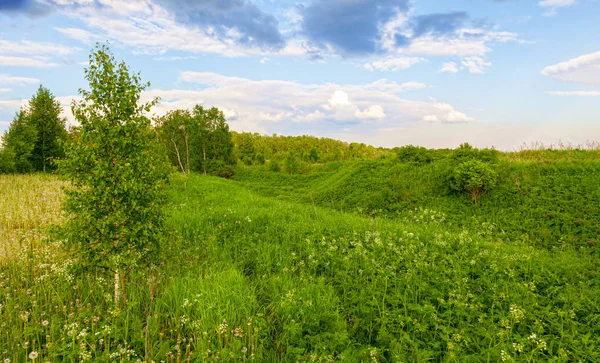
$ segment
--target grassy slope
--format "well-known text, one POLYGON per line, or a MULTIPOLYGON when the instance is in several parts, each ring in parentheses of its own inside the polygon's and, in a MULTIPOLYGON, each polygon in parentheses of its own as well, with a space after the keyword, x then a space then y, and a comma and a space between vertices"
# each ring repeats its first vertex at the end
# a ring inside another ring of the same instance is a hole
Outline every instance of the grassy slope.
POLYGON ((497 361, 502 357, 525 361, 553 360, 558 361, 600 361, 600 280, 597 255, 565 245, 550 251, 522 242, 501 243, 489 233, 447 232, 448 222, 420 218, 418 223, 351 215, 321 207, 262 197, 243 184, 209 177, 177 175, 174 179, 170 209, 172 228, 177 232, 165 249, 165 261, 153 280, 132 271, 125 282, 127 304, 116 310, 111 300, 110 283, 85 275, 69 275, 62 257, 54 253, 61 247, 39 245, 2 264, 0 291, 1 351, 14 362, 25 361, 32 350, 55 361, 79 360, 88 354, 96 361, 132 360, 197 361, 242 361, 252 357, 261 362, 329 361, 340 359, 347 361, 497 361))
POLYGON ((472 230, 495 228, 498 237, 504 236, 508 240, 520 239, 548 247, 557 246, 565 243, 578 246, 595 247, 599 244, 600 226, 600 159, 587 157, 594 154, 590 153, 571 160, 563 158, 561 154, 545 156, 540 160, 537 154, 518 157, 508 153, 499 164, 500 181, 498 186, 482 198, 479 205, 475 206, 470 203, 468 196, 455 195, 448 190, 446 179, 449 168, 448 162, 440 161, 424 165, 402 163, 389 159, 348 163, 331 172, 308 175, 288 175, 263 172, 251 169, 241 169, 235 178, 258 193, 306 203, 314 202, 319 205, 334 209, 371 215, 382 215, 413 219, 416 208, 431 209, 444 214, 448 222, 459 229, 468 228, 472 230))
POLYGON ((522 351, 518 357, 524 360, 557 359, 599 359, 598 301, 600 289, 595 255, 565 247, 551 252, 518 242, 507 244, 495 241, 489 236, 470 233, 446 233, 444 222, 407 223, 349 215, 325 209, 259 197, 245 187, 221 180, 194 178, 178 191, 180 209, 174 219, 184 239, 193 247, 203 243, 208 264, 241 272, 253 289, 249 299, 258 302, 266 330, 262 337, 268 357, 290 361, 317 356, 322 358, 343 356, 352 361, 368 358, 373 350, 381 361, 459 360, 464 361, 498 360, 502 352, 515 356, 514 342, 522 351))

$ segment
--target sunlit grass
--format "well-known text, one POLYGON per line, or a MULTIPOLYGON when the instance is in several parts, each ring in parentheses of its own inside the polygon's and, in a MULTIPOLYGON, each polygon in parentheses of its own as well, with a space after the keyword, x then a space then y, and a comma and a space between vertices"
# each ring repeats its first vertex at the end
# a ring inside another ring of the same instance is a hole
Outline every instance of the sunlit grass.
POLYGON ((62 189, 65 184, 54 176, 43 174, 36 174, 32 175, 0 175, 0 224, 0 263, 4 263, 18 252, 21 248, 28 247, 32 244, 38 244, 45 235, 46 227, 61 222, 62 216, 60 210, 64 195, 62 189))
POLYGON ((133 270, 123 274, 123 297, 118 306, 113 299, 110 277, 72 269, 76 262, 63 254, 61 244, 42 241, 50 224, 60 224, 60 183, 56 178, 36 175, 3 177, 4 195, 14 203, 3 202, 3 235, 17 235, 14 248, 0 266, 0 362, 81 362, 246 362, 376 362, 445 361, 449 362, 542 361, 600 361, 598 257, 593 251, 564 246, 548 250, 523 241, 499 241, 486 223, 458 233, 448 232, 447 215, 431 209, 416 209, 404 220, 368 217, 259 196, 238 182, 194 175, 174 175, 170 196, 168 227, 173 230, 154 271, 133 270))

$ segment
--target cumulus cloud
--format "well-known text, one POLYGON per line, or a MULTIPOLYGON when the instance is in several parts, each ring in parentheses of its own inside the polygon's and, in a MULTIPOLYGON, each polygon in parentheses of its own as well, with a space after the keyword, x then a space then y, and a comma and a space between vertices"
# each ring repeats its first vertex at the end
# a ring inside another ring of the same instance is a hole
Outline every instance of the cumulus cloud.
POLYGON ((409 6, 409 0, 382 0, 375 2, 368 0, 332 0, 328 1, 314 0, 305 6, 300 6, 299 11, 302 17, 302 30, 308 39, 323 48, 330 47, 339 53, 345 56, 365 55, 375 53, 378 49, 382 36, 379 25, 388 22, 399 12, 403 13, 407 11, 409 6))
POLYGON ((591 84, 595 85, 600 84, 600 51, 598 52, 586 54, 557 64, 545 67, 542 71, 542 75, 549 76, 564 81, 585 84, 591 84))
MULTIPOLYGON (((439 13, 416 16, 413 21, 412 32, 414 37, 418 37, 425 34, 436 35, 445 35, 451 33, 453 33, 462 26, 469 16, 466 12, 450 12, 448 13, 439 13)), ((399 38, 400 41, 403 38, 399 38)))
POLYGON ((234 110, 237 114, 237 119, 232 122, 232 128, 253 131, 270 130, 270 124, 317 123, 324 125, 345 124, 360 128, 375 122, 379 125, 394 125, 421 120, 425 115, 437 115, 439 122, 463 122, 474 120, 458 111, 448 104, 436 102, 413 101, 401 98, 399 94, 413 90, 425 88, 425 84, 418 82, 398 83, 384 79, 365 84, 353 85, 325 84, 303 84, 295 82, 274 80, 255 81, 239 77, 230 77, 210 72, 183 72, 180 77, 183 81, 200 84, 206 88, 200 91, 156 90, 151 93, 161 97, 163 101, 159 107, 163 112, 175 108, 188 108, 200 100, 204 105, 234 110))
POLYGON ((273 15, 265 13, 254 4, 246 0, 159 0, 160 4, 173 13, 176 21, 187 26, 204 28, 209 26, 213 35, 221 39, 229 39, 232 33, 236 33, 235 41, 240 44, 278 50, 285 46, 285 41, 278 27, 278 21, 273 15))

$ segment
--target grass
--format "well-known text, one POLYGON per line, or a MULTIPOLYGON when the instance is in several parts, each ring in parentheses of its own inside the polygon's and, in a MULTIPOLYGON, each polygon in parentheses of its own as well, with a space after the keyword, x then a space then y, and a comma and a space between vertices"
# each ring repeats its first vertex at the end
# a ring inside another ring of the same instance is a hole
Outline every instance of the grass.
POLYGON ((444 213, 430 208, 414 209, 409 218, 384 218, 347 213, 297 199, 298 188, 279 189, 279 199, 262 196, 261 185, 194 175, 176 175, 170 192, 169 223, 173 236, 163 248, 163 258, 152 272, 130 271, 124 274, 124 301, 117 307, 112 299, 110 278, 72 270, 72 261, 61 255, 60 242, 45 239, 48 224, 59 223, 60 182, 49 176, 1 176, 3 185, 20 186, 20 193, 10 192, 10 201, 1 201, 8 212, 0 231, 1 236, 31 233, 27 248, 6 256, 0 263, 0 358, 15 361, 107 361, 180 362, 195 361, 322 362, 399 362, 444 361, 448 362, 545 361, 563 362, 600 360, 600 275, 596 250, 567 244, 545 249, 527 241, 501 239, 487 224, 458 229, 444 213), (52 195, 53 207, 37 207, 28 195, 52 195))

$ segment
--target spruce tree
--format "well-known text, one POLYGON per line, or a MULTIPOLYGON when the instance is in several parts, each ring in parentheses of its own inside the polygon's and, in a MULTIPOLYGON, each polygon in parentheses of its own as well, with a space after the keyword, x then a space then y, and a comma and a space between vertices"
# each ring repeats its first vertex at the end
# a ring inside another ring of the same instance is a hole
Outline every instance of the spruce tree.
POLYGON ((36 129, 37 136, 30 159, 34 170, 45 172, 53 170, 55 167, 54 160, 64 157, 64 152, 62 146, 62 142, 66 139, 67 133, 65 127, 65 119, 60 117, 62 110, 60 104, 49 90, 40 85, 36 93, 29 102, 27 115, 29 119, 29 123, 36 129))
POLYGON ((18 173, 28 173, 34 170, 32 162, 33 154, 37 137, 37 132, 35 127, 31 124, 29 116, 25 109, 21 109, 16 115, 11 123, 7 132, 3 135, 2 146, 2 151, 0 155, 2 159, 0 163, 0 172, 9 173, 17 172, 18 173))

